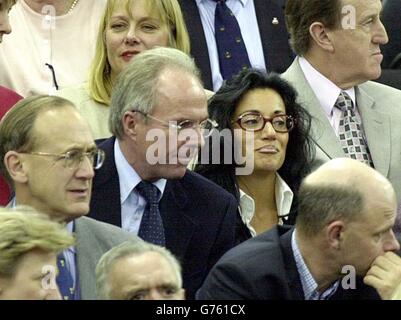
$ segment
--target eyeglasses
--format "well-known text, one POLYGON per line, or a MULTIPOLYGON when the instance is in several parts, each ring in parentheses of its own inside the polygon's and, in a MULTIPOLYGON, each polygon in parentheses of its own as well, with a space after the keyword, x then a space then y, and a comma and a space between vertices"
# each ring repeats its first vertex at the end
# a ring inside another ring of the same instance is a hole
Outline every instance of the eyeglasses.
POLYGON ((238 123, 241 128, 246 131, 250 131, 255 132, 263 130, 267 122, 270 122, 275 131, 279 133, 286 133, 292 130, 295 124, 295 120, 291 116, 285 115, 277 115, 270 118, 264 117, 261 113, 257 112, 250 112, 240 115, 235 122, 238 123))
POLYGON ((184 120, 178 123, 164 121, 159 119, 144 112, 137 110, 132 110, 133 112, 137 112, 141 114, 145 117, 149 118, 158 122, 162 124, 167 127, 177 130, 179 132, 185 129, 191 129, 196 130, 199 128, 204 138, 211 136, 214 131, 218 126, 217 122, 211 119, 206 119, 202 121, 198 124, 190 120, 184 120))
POLYGON ((39 156, 44 156, 57 157, 56 161, 63 160, 64 162, 64 167, 71 169, 77 169, 86 156, 90 161, 94 169, 96 170, 101 168, 104 162, 105 158, 105 152, 100 149, 95 149, 88 152, 84 152, 80 150, 72 150, 67 152, 63 154, 56 154, 40 152, 28 152, 23 154, 27 154, 39 156))

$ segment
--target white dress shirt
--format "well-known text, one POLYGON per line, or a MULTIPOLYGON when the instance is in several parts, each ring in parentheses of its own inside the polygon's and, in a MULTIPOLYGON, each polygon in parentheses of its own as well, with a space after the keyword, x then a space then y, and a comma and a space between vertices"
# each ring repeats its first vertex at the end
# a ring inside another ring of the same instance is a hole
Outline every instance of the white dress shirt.
MULTIPOLYGON (((226 0, 227 7, 232 11, 238 22, 243 40, 246 47, 251 67, 266 70, 266 66, 263 51, 262 43, 253 0, 226 0)), ((214 21, 215 14, 216 2, 212 0, 196 0, 207 44, 210 62, 213 85, 213 88, 215 92, 221 87, 223 80, 220 70, 217 46, 215 39, 214 21)))
MULTIPOLYGON (((283 179, 282 179, 278 173, 276 175, 275 194, 276 200, 277 212, 279 219, 279 224, 282 225, 285 219, 284 216, 287 216, 290 211, 293 198, 293 192, 283 179)), ((251 223, 253 217, 255 212, 255 203, 253 198, 240 189, 240 200, 239 211, 243 222, 247 227, 251 234, 254 238, 257 234, 251 223)))
MULTIPOLYGON (((121 215, 122 229, 134 234, 138 235, 139 228, 146 205, 146 200, 134 189, 142 180, 134 169, 125 158, 120 148, 118 140, 116 140, 114 145, 115 159, 116 166, 119 178, 121 209, 121 215)), ((166 179, 160 179, 152 183, 160 190, 160 200, 163 194, 167 181, 166 179)))
POLYGON ((301 57, 299 59, 300 66, 309 84, 323 109, 327 117, 337 136, 338 136, 340 118, 342 114, 341 110, 334 107, 335 104, 342 90, 344 91, 349 95, 353 102, 355 107, 355 113, 357 117, 360 117, 359 112, 357 106, 355 94, 355 88, 353 87, 347 90, 343 90, 337 86, 331 81, 314 68, 305 58, 301 57))

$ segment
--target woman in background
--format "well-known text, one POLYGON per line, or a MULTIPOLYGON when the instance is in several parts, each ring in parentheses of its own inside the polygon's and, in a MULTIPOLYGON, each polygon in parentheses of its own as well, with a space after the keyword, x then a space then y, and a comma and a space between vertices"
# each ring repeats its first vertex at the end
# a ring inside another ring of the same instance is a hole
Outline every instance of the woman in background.
POLYGON ((190 50, 189 38, 179 4, 176 0, 108 0, 98 35, 95 57, 91 69, 88 82, 78 87, 62 90, 59 95, 72 101, 77 107, 80 113, 86 118, 90 125, 95 139, 106 138, 111 135, 108 126, 109 105, 113 85, 117 76, 138 53, 157 46, 166 46, 176 48, 188 54, 190 50))
POLYGON ((237 239, 238 243, 263 232, 278 224, 286 223, 293 224, 295 220, 295 214, 292 209, 302 178, 308 174, 311 151, 309 134, 311 116, 296 101, 296 92, 287 82, 276 75, 268 75, 261 71, 250 69, 244 71, 222 86, 209 103, 209 117, 219 123, 219 130, 229 130, 233 137, 231 144, 232 155, 233 161, 224 164, 224 150, 227 146, 227 141, 220 137, 220 164, 212 164, 212 155, 219 151, 210 143, 206 142, 209 157, 208 164, 202 164, 202 151, 200 155, 195 171, 218 184, 235 196, 239 204, 238 210, 237 239), (237 170, 253 166, 253 170, 246 175, 236 175, 237 170), (236 163, 234 154, 245 153, 245 163, 236 163), (253 145, 245 136, 253 135, 253 145))

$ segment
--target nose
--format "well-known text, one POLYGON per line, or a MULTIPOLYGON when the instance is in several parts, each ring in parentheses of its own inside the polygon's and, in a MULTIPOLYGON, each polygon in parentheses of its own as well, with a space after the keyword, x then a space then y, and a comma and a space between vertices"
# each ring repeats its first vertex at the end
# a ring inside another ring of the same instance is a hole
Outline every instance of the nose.
POLYGON ((391 229, 389 236, 389 237, 386 241, 383 248, 385 252, 392 251, 396 251, 400 250, 400 245, 394 234, 394 233, 391 229))
POLYGON ((134 26, 130 26, 130 28, 129 28, 125 38, 125 43, 129 45, 132 45, 139 42, 139 38, 136 35, 136 31, 134 26))
POLYGON ((54 289, 49 289, 48 295, 46 296, 46 300, 62 300, 61 294, 58 288, 58 287, 54 289))
POLYGON ((277 134, 271 122, 267 121, 265 124, 264 128, 262 130, 262 138, 265 139, 275 140, 277 136, 277 134))
POLYGON ((4 11, 0 13, 0 34, 7 34, 11 33, 11 26, 9 22, 8 15, 8 13, 4 11))
POLYGON ((382 22, 379 19, 379 23, 377 31, 373 39, 373 42, 382 45, 388 43, 389 39, 385 28, 382 22))
POLYGON ((94 176, 94 170, 92 161, 86 156, 85 155, 83 159, 80 163, 78 167, 76 172, 76 176, 79 178, 83 178, 88 180, 93 178, 94 176))
POLYGON ((154 288, 150 290, 148 294, 147 300, 164 300, 162 293, 161 295, 158 289, 156 288, 154 288))

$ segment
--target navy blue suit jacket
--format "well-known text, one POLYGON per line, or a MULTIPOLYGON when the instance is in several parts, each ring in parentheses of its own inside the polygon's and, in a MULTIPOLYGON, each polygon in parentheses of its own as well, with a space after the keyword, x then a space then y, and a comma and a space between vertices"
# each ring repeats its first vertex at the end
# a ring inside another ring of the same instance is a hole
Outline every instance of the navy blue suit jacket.
MULTIPOLYGON (((279 73, 283 73, 291 64, 295 56, 292 51, 289 44, 289 36, 285 25, 284 14, 285 0, 254 0, 255 9, 267 71, 273 71, 279 73), (279 24, 272 24, 273 18, 278 18, 279 24)), ((210 61, 208 53, 207 44, 202 24, 197 5, 195 0, 179 0, 191 41, 191 54, 194 58, 196 63, 202 74, 202 78, 205 88, 213 91, 210 61)))
MULTIPOLYGON (((215 184, 195 173, 188 170, 183 178, 175 180, 168 180, 159 206, 165 230, 166 246, 180 261, 182 265, 184 286, 187 298, 192 299, 196 291, 201 285, 211 268, 225 252, 234 246, 235 223, 237 206, 235 198, 230 194, 215 184)), ((121 210, 119 180, 114 157, 114 146, 115 138, 110 138, 97 145, 106 152, 106 160, 101 169, 96 171, 93 183, 89 217, 121 227, 121 210)))
MULTIPOLYGON (((301 282, 291 246, 292 229, 287 226, 278 226, 256 237, 246 241, 226 253, 211 271, 197 295, 197 299, 206 300, 304 300, 304 295, 301 282)), ((336 300, 351 299, 380 299, 376 290, 363 284, 362 279, 357 277, 355 289, 344 290, 340 285, 336 292, 330 299, 336 300)))

